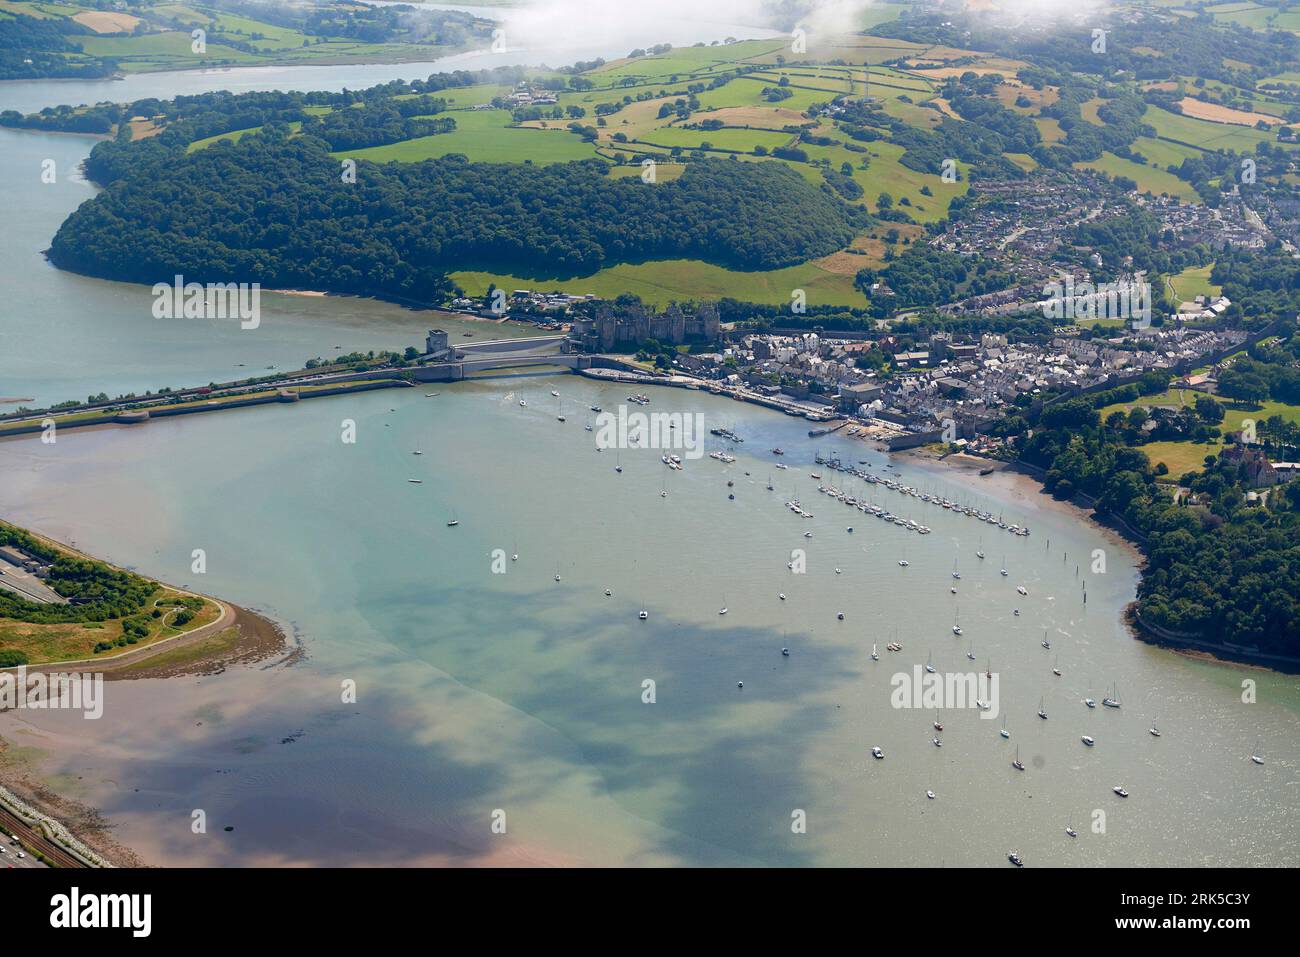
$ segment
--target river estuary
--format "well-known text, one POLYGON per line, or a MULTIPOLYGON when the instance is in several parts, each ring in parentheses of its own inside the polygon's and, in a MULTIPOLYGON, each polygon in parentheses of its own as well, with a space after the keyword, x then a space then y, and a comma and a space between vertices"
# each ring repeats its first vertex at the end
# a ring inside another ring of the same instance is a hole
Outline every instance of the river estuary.
MULTIPOLYGON (((849 438, 807 438, 808 423, 696 391, 656 389, 644 411, 693 413, 746 439, 738 446, 705 436, 737 461, 686 458, 683 470, 667 470, 657 450, 598 450, 583 422, 626 403, 628 388, 558 375, 503 377, 423 389, 368 393, 113 429, 0 442, 0 515, 138 571, 266 611, 302 641, 306 660, 283 670, 235 669, 216 677, 110 682, 104 719, 24 712, 0 714, 0 736, 53 789, 102 810, 118 839, 153 864, 544 863, 996 866, 1016 847, 1029 865, 1291 865, 1300 864, 1300 802, 1297 791, 1300 686, 1294 677, 1192 660, 1131 639, 1120 621, 1138 580, 1133 554, 1090 524, 1009 481, 956 476, 885 456, 849 438), (893 707, 891 678, 929 662, 941 673, 991 670, 998 675, 998 715, 948 708, 937 748, 934 710, 893 707), (1032 527, 1028 538, 814 465, 819 450, 1032 527), (923 536, 852 509, 816 491, 828 480, 933 530, 923 536), (1117 686, 1122 708, 1085 707, 1117 686), (207 553, 207 574, 190 573, 195 548, 207 553), (208 833, 191 832, 193 810, 207 812, 208 833), (356 421, 356 444, 340 441, 344 419, 356 421), (794 497, 815 515, 802 519, 782 504, 794 497)), ((342 349, 403 348, 421 341, 428 315, 360 300, 264 296, 262 328, 152 319, 148 289, 61 274, 40 257, 60 221, 93 191, 75 172, 92 139, 0 130, 0 201, 6 211, 0 267, 0 398, 57 399, 220 380, 342 349), (40 162, 55 159, 59 182, 41 185, 40 162)), ((437 70, 430 64, 143 76, 112 84, 0 84, 0 108, 33 109, 71 100, 165 95, 211 88, 352 87, 437 70)), ((452 332, 497 335, 468 322, 452 332)))

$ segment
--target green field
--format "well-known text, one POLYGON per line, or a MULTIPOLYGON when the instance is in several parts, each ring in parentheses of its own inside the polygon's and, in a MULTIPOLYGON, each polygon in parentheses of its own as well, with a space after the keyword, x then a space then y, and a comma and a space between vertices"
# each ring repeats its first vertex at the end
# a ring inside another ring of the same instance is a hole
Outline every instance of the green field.
POLYGON ((1239 152, 1252 152, 1260 141, 1275 142, 1277 137, 1272 133, 1241 126, 1217 123, 1172 113, 1157 107, 1149 107, 1144 117, 1145 121, 1154 127, 1159 137, 1208 150, 1229 149, 1239 152))
POLYGON ((1156 195, 1165 194, 1178 197, 1187 203, 1200 203, 1200 197, 1190 184, 1161 169, 1136 163, 1105 152, 1099 160, 1073 164, 1077 168, 1085 168, 1100 171, 1112 176, 1125 176, 1137 183, 1139 190, 1152 193, 1156 195))
POLYGON ((1190 267, 1182 272, 1167 279, 1175 303, 1191 301, 1197 294, 1212 297, 1220 295, 1222 291, 1221 287, 1210 282, 1210 275, 1213 265, 1201 267, 1190 267))
MULTIPOLYGON (((1188 471, 1202 469, 1205 455, 1217 455, 1224 446, 1222 440, 1204 444, 1166 441, 1149 443, 1139 446, 1153 464, 1164 462, 1169 469, 1172 476, 1177 477, 1188 471)), ((1245 419, 1261 422, 1277 414, 1288 422, 1300 422, 1300 407, 1272 401, 1265 401, 1257 408, 1245 408, 1234 406, 1230 400, 1215 397, 1225 408, 1225 418, 1219 427, 1224 434, 1241 429, 1245 419)), ((1136 403, 1124 403, 1107 406, 1098 411, 1102 422, 1115 411, 1129 412, 1135 405, 1154 407, 1180 408, 1194 405, 1197 398, 1203 394, 1192 390, 1171 388, 1165 395, 1140 398, 1136 403)))
POLYGON ((483 296, 491 283, 504 288, 534 288, 547 291, 558 290, 574 294, 593 294, 602 298, 613 298, 622 293, 635 293, 646 302, 659 306, 691 298, 715 299, 725 297, 760 303, 782 304, 790 302, 793 290, 804 289, 809 305, 866 306, 866 299, 853 285, 853 276, 832 274, 811 263, 771 271, 742 272, 696 261, 674 260, 634 264, 622 264, 602 270, 589 277, 559 281, 472 271, 451 273, 452 279, 471 296, 483 296))
POLYGON ((512 118, 507 110, 462 111, 449 114, 457 123, 456 131, 335 155, 378 162, 414 162, 459 152, 474 162, 518 163, 527 160, 541 164, 596 158, 595 147, 566 130, 546 130, 509 127, 512 118))

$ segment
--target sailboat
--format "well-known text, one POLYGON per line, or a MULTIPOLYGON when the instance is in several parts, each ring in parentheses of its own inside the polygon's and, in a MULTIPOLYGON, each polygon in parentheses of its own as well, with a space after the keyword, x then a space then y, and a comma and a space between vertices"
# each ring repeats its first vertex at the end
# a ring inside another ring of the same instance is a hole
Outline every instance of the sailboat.
MULTIPOLYGON (((562 400, 557 403, 557 420, 562 423, 566 421, 566 419, 563 413, 562 400)), ((552 394, 558 394, 557 392, 552 394)))
POLYGON ((1259 753, 1258 742, 1251 754, 1250 758, 1252 762, 1258 765, 1263 765, 1265 762, 1263 758, 1259 753))
POLYGON ((452 518, 447 521, 446 525, 449 527, 455 527, 459 525, 459 519, 453 516, 452 518))
POLYGON ((1065 829, 1065 833, 1069 836, 1073 838, 1078 837, 1077 832, 1072 826, 1072 820, 1068 819, 1067 822, 1067 826, 1065 829))
POLYGON ((1043 648, 1050 650, 1051 644, 1047 637, 1047 629, 1044 629, 1043 638, 1040 643, 1043 648))
POLYGON ((726 604, 725 597, 724 597, 722 606, 717 613, 720 615, 725 615, 728 613, 729 609, 726 604))
POLYGON ((926 672, 931 674, 935 674, 935 669, 932 664, 932 652, 927 660, 927 663, 925 667, 926 672))
POLYGON ((527 402, 525 397, 521 394, 518 404, 521 407, 527 407, 527 402))
POLYGON ((952 631, 955 636, 959 636, 963 633, 961 628, 958 623, 958 617, 955 611, 954 618, 954 622, 952 627, 952 631))
POLYGON ((615 469, 616 473, 622 473, 623 469, 621 465, 621 457, 620 450, 616 449, 616 464, 615 469))
POLYGON ((1161 733, 1158 728, 1153 718, 1152 726, 1149 729, 1149 733, 1154 737, 1160 737, 1161 733))
POLYGON ((772 482, 770 472, 768 478, 766 489, 769 491, 773 491, 774 487, 772 482))
POLYGON ((961 576, 957 568, 957 559, 954 559, 954 563, 953 570, 951 575, 954 580, 960 580, 961 576))
POLYGON ((877 645, 873 643, 871 654, 871 659, 874 661, 879 661, 879 656, 877 650, 877 645))
POLYGON ((933 727, 934 727, 936 731, 940 731, 944 730, 943 724, 939 720, 939 714, 940 713, 936 712, 936 717, 933 723, 933 727))
POLYGON ((1117 685, 1113 691, 1111 696, 1104 697, 1102 702, 1103 706, 1117 709, 1121 707, 1120 701, 1118 700, 1117 685))
POLYGON ((1054 675, 1058 677, 1062 676, 1059 667, 1059 654, 1052 670, 1054 675))
POLYGON ((1005 556, 1004 556, 1000 570, 1000 575, 1003 577, 1007 577, 1009 573, 1006 567, 1005 556))
POLYGON ((973 651, 973 642, 972 642, 968 651, 967 656, 968 660, 975 661, 976 657, 973 651))
POLYGON ((1043 697, 1040 696, 1040 706, 1037 712, 1038 716, 1042 719, 1046 720, 1048 716, 1044 709, 1043 697))
POLYGON ((1017 747, 1015 756, 1012 763, 1013 767, 1020 771, 1024 771, 1025 767, 1020 760, 1018 746, 1017 747))

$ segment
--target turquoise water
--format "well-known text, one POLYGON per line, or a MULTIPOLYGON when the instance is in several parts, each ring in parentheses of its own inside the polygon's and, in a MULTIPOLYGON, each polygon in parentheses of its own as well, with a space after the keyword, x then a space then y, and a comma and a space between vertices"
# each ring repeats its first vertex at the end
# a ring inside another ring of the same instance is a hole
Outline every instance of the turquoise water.
MULTIPOLYGON (((52 748, 86 778, 84 797, 119 822, 119 836, 165 863, 288 860, 406 862, 455 844, 451 859, 577 860, 597 863, 999 865, 1011 846, 1035 864, 1295 864, 1300 838, 1293 759, 1300 704, 1294 678, 1190 661, 1127 638, 1118 617, 1137 580, 1131 560, 1089 527, 1029 500, 1015 503, 901 463, 904 479, 1030 524, 1027 540, 881 488, 867 497, 934 528, 924 538, 817 495, 805 423, 701 393, 656 389, 650 410, 695 412, 746 437, 731 466, 705 457, 670 473, 653 450, 598 452, 583 423, 592 404, 613 411, 626 391, 571 376, 488 380, 424 390, 376 393, 62 437, 57 447, 6 442, 0 462, 0 511, 119 563, 272 612, 301 634, 310 659, 287 671, 225 676, 182 691, 165 681, 111 684, 109 719, 79 736, 74 758, 52 748), (1006 720, 981 720, 973 709, 944 711, 943 748, 931 745, 933 711, 892 708, 890 678, 932 657, 938 672, 995 669, 1006 720), (159 842, 159 809, 181 816, 200 806, 237 826, 217 849, 159 842), (136 706, 189 730, 181 743, 133 721, 136 706), (1087 577, 1086 607, 1074 566, 1104 548, 1108 572, 1087 577), (99 757, 89 741, 107 735, 133 760, 99 757), (1122 710, 1083 707, 1119 683, 1122 710), (816 513, 804 521, 781 505, 793 493, 816 513), (338 701, 343 678, 359 683, 356 707, 338 701), (1258 681, 1258 704, 1241 704, 1241 679, 1258 681), (192 549, 207 551, 208 575, 190 574, 192 549), (807 574, 786 569, 794 548, 807 550, 807 574), (507 811, 508 834, 490 835, 490 814, 507 811), (343 419, 357 422, 357 444, 339 442, 343 419), (561 391, 568 422, 558 423, 551 388, 561 391), (807 833, 791 833, 794 811, 807 813, 807 833), (774 445, 786 449, 786 471, 772 469, 774 445), (644 680, 655 681, 656 703, 642 703, 644 680), (1091 833, 1095 811, 1105 812, 1105 834, 1091 833), (1018 745, 1026 772, 1009 766, 1018 745), (1249 763, 1256 745, 1270 763, 1249 763), (964 636, 950 634, 958 609, 964 636)), ((879 470, 886 459, 860 444, 820 441, 879 470)))

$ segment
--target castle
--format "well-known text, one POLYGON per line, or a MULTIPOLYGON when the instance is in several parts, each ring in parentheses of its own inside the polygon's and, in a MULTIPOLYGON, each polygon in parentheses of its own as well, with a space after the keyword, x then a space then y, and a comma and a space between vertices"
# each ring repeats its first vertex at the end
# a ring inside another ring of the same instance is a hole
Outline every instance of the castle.
POLYGON ((609 303, 601 303, 594 318, 577 316, 572 320, 569 338, 589 352, 607 352, 619 345, 637 345, 649 339, 668 345, 680 345, 690 341, 714 342, 720 337, 720 322, 717 307, 710 303, 701 304, 694 315, 687 315, 674 303, 661 313, 640 303, 618 308, 609 303))

